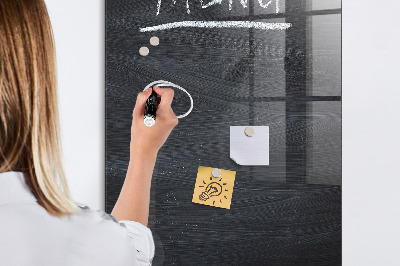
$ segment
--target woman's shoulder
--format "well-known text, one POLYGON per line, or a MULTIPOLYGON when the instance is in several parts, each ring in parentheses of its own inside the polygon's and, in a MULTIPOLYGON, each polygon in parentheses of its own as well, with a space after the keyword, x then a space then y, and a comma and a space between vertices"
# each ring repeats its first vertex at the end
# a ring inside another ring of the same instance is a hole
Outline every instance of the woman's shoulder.
POLYGON ((105 212, 105 211, 98 209, 93 209, 87 205, 79 203, 80 204, 76 204, 78 208, 77 209, 74 215, 75 220, 76 219, 81 219, 85 221, 104 223, 109 224, 109 223, 118 225, 122 227, 126 227, 124 225, 120 223, 118 219, 112 215, 105 212))
POLYGON ((77 204, 77 208, 76 212, 72 215, 63 217, 62 219, 74 226, 82 230, 86 229, 90 232, 93 232, 95 234, 101 232, 101 236, 105 238, 109 235, 114 238, 118 238, 117 237, 129 239, 129 234, 128 229, 125 223, 121 222, 115 217, 113 215, 109 214, 102 210, 98 209, 94 209, 84 204, 77 204))
POLYGON ((137 245, 141 245, 136 240, 130 237, 129 227, 119 221, 114 217, 101 210, 95 210, 86 205, 79 207, 75 213, 69 217, 65 216, 60 218, 51 215, 41 206, 36 202, 23 203, 1 206, 2 218, 2 226, 0 226, 0 245, 5 252, 13 252, 16 250, 21 250, 21 246, 26 248, 25 255, 21 254, 21 260, 37 259, 40 260, 39 256, 49 258, 50 261, 56 260, 62 257, 66 258, 64 264, 60 262, 60 265, 82 265, 82 262, 87 262, 87 265, 140 265, 141 255, 138 251, 137 245), (25 243, 29 243, 28 247, 25 243))
POLYGON ((75 222, 79 224, 82 223, 84 227, 91 227, 95 234, 103 234, 104 238, 110 237, 111 239, 115 239, 119 244, 126 245, 126 242, 133 249, 137 260, 146 264, 151 262, 154 256, 154 252, 155 248, 152 233, 150 229, 139 222, 126 220, 119 220, 112 215, 107 213, 102 210, 93 209, 84 204, 77 204, 78 209, 74 216, 75 222))
POLYGON ((117 228, 130 231, 128 230, 133 226, 138 228, 138 230, 142 230, 147 233, 151 233, 150 229, 139 222, 127 220, 119 220, 111 214, 109 214, 102 210, 98 209, 93 209, 85 204, 76 204, 78 208, 77 212, 75 214, 75 218, 81 219, 90 222, 94 222, 102 224, 114 225, 112 226, 118 225, 117 228))

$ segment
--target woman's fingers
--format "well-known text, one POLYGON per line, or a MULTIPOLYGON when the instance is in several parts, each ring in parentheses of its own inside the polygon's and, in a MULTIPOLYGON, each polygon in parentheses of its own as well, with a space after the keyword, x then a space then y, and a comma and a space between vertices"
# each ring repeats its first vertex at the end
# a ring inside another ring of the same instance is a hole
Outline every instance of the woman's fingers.
POLYGON ((173 100, 174 94, 174 90, 170 88, 165 88, 154 87, 155 92, 161 96, 161 98, 160 107, 165 108, 167 108, 171 106, 173 100))
POLYGON ((164 88, 154 87, 154 89, 157 94, 161 95, 161 101, 159 104, 158 108, 162 114, 163 113, 168 114, 168 119, 173 126, 176 126, 178 123, 178 119, 174 112, 173 111, 171 105, 173 100, 174 94, 174 90, 170 88, 162 89, 164 88))
MULTIPOLYGON (((157 107, 163 110, 171 109, 171 105, 173 100, 174 94, 174 90, 170 88, 165 88, 153 87, 153 89, 157 94, 161 96, 158 100, 159 103, 157 107)), ((142 117, 144 116, 144 112, 147 99, 148 99, 152 92, 151 87, 147 90, 143 91, 138 94, 135 106, 132 115, 135 117, 142 117)))
POLYGON ((148 99, 152 92, 151 87, 150 89, 140 92, 137 97, 135 106, 132 115, 135 117, 142 117, 144 116, 144 112, 147 99, 148 99))
POLYGON ((156 93, 161 96, 162 96, 165 90, 164 88, 160 88, 156 86, 153 87, 153 88, 156 93))

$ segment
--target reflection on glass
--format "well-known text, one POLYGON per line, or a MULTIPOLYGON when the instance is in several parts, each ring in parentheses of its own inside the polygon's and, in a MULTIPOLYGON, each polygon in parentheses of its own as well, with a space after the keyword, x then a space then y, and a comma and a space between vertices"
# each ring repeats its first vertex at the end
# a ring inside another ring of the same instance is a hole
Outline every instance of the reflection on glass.
POLYGON ((307 44, 308 66, 307 72, 308 82, 308 95, 319 96, 341 96, 341 14, 334 14, 332 15, 317 15, 308 17, 307 22, 307 44))
POLYGON ((285 11, 285 4, 286 0, 270 0, 272 1, 266 0, 256 0, 258 1, 254 1, 254 14, 257 15, 265 14, 284 13, 285 11))
POLYGON ((285 132, 286 132, 285 109, 286 107, 285 102, 266 102, 262 103, 255 103, 254 114, 255 117, 254 122, 256 126, 269 126, 270 135, 269 138, 270 151, 269 156, 270 164, 267 166, 258 166, 253 168, 252 177, 256 180, 260 180, 268 182, 286 182, 286 137, 285 132))
POLYGON ((318 184, 341 185, 341 178, 342 162, 341 151, 342 147, 341 128, 341 102, 311 102, 307 103, 307 131, 306 135, 307 143, 306 162, 307 160, 306 169, 307 183, 314 184, 318 184))
MULTIPOLYGON (((284 67, 285 63, 285 52, 286 48, 285 31, 277 30, 272 30, 268 31, 262 30, 254 30, 255 46, 254 71, 254 95, 262 97, 270 97, 285 96, 286 74, 284 67)), ((262 22, 279 23, 285 23, 285 18, 278 19, 258 20, 262 22)))
POLYGON ((306 0, 306 10, 315 10, 334 9, 341 8, 341 0, 306 0))

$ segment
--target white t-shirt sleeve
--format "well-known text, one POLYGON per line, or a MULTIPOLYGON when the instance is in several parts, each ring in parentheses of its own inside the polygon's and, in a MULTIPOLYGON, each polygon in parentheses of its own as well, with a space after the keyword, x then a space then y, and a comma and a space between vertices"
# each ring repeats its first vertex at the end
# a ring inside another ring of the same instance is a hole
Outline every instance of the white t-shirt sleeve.
POLYGON ((126 227, 128 232, 128 236, 133 240, 137 251, 136 255, 137 260, 144 265, 151 265, 154 256, 155 248, 154 242, 151 230, 149 228, 138 222, 126 220, 120 220, 120 224, 126 227))
POLYGON ((131 242, 133 248, 133 252, 135 252, 136 263, 139 265, 151 265, 154 256, 155 250, 155 246, 151 230, 149 228, 138 222, 127 220, 118 220, 116 217, 101 210, 92 210, 89 206, 85 205, 78 206, 86 211, 94 212, 102 218, 100 219, 108 220, 112 221, 120 226, 125 228, 129 239, 131 242))

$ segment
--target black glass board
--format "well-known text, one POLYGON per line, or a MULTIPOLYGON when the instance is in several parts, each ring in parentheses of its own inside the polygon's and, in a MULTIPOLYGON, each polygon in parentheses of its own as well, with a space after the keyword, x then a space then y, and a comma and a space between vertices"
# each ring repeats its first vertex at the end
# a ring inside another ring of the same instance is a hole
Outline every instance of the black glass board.
MULTIPOLYGON (((128 167, 131 117, 137 94, 149 83, 158 80, 166 80, 177 84, 189 91, 193 98, 194 108, 188 117, 181 119, 158 154, 152 182, 149 226, 154 236, 157 251, 152 265, 341 265, 341 173, 342 167, 341 116, 341 2, 334 0, 265 1, 225 0, 220 1, 106 0, 106 211, 110 213, 118 197, 128 167), (270 162, 268 166, 244 166, 236 164, 229 156, 229 126, 270 126, 270 162), (236 177, 230 210, 191 203, 197 172, 199 165, 236 171, 236 177), (253 28, 218 28, 184 27, 142 32, 144 28, 184 21, 192 21, 289 23, 290 27, 283 30, 273 30, 253 28), (156 47, 148 42, 152 36, 157 36, 161 42, 156 47), (139 55, 139 49, 144 46, 150 50, 147 56, 139 55)), ((191 105, 186 93, 176 90, 172 107, 177 115, 186 112, 191 105)))

